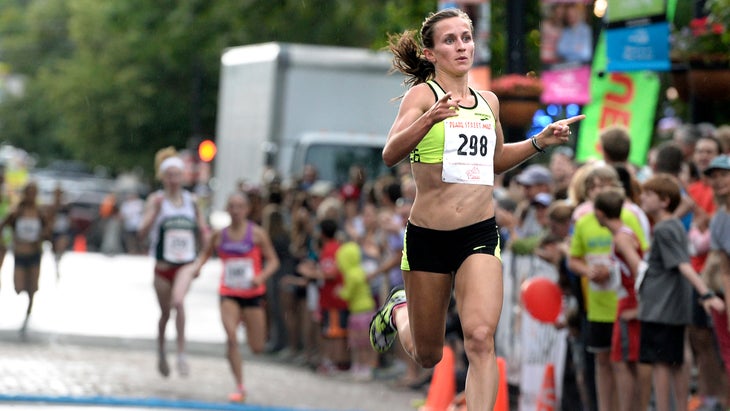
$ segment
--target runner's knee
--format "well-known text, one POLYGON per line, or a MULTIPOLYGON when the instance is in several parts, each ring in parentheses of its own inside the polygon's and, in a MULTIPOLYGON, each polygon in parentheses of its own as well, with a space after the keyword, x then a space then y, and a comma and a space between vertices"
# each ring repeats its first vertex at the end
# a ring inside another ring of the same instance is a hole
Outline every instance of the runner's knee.
POLYGON ((238 350, 238 342, 236 336, 232 336, 228 335, 226 342, 226 345, 228 350, 238 350))
POLYGON ((486 325, 482 325, 469 329, 464 329, 464 348, 467 352, 477 354, 488 354, 494 351, 494 341, 495 329, 486 325))

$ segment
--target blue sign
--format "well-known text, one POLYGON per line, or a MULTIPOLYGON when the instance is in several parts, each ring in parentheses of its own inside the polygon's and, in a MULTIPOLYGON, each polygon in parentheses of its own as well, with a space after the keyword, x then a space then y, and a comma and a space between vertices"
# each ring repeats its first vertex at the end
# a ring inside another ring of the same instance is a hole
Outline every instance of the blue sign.
POLYGON ((623 72, 647 70, 660 71, 670 71, 669 48, 669 23, 664 21, 645 25, 631 27, 609 28, 607 32, 607 71, 612 72, 623 72))

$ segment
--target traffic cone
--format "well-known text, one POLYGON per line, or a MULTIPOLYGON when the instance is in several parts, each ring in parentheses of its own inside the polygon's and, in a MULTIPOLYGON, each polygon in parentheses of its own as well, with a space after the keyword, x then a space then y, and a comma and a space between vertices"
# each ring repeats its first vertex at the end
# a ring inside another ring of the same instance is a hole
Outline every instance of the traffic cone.
POLYGON ((506 363, 505 359, 501 357, 497 357, 497 364, 499 372, 499 382, 497 394, 495 403, 493 411, 509 411, 509 397, 507 384, 506 363))
POLYGON ((446 411, 453 401, 456 394, 456 384, 455 357, 452 349, 446 344, 443 349, 443 355, 441 361, 435 366, 428 392, 425 404, 418 411, 446 411))
POLYGON ((554 365, 551 363, 547 363, 541 390, 537 399, 537 404, 536 411, 554 411, 556 408, 555 377, 554 370, 554 365))
POLYGON ((86 236, 79 234, 75 236, 73 246, 73 250, 76 252, 86 252, 87 250, 86 236))

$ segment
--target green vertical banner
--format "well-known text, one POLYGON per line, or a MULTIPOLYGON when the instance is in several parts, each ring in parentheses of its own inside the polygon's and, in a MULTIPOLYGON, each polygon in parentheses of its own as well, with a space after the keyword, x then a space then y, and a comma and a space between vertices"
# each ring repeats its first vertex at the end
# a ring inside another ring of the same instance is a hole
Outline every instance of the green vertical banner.
POLYGON ((667 19, 670 23, 674 21, 675 13, 676 12, 677 0, 668 0, 667 7, 667 19))
POLYGON ((645 164, 653 135, 655 115, 660 89, 660 81, 658 75, 652 71, 629 72, 607 72, 606 43, 605 33, 601 33, 594 55, 590 86, 591 90, 591 102, 584 107, 583 113, 587 118, 581 122, 576 148, 576 160, 580 162, 601 158, 599 135, 602 129, 612 126, 624 126, 629 130, 631 137, 631 149, 629 159, 631 163, 640 166, 645 164))

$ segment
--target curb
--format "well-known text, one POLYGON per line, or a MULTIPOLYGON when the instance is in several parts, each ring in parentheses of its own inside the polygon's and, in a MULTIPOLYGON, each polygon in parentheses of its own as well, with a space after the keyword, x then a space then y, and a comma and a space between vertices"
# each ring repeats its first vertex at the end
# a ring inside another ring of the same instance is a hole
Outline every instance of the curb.
MULTIPOLYGON (((6 342, 22 344, 63 344, 107 348, 138 350, 156 350, 156 342, 148 338, 137 338, 117 336, 98 336, 60 333, 30 330, 24 339, 17 330, 0 329, 0 339, 6 342)), ((219 357, 225 355, 225 341, 216 342, 189 341, 185 342, 187 354, 219 357)), ((174 340, 170 339, 167 344, 171 344, 171 350, 174 351, 174 340)), ((242 349, 247 350, 246 346, 242 343, 242 349)))

